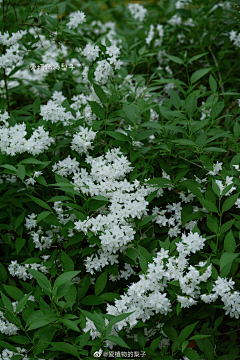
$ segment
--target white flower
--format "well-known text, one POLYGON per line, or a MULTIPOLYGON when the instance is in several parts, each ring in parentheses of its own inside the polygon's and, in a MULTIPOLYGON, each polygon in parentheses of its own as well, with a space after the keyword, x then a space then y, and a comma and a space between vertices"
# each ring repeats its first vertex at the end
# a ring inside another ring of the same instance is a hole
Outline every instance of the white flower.
POLYGON ((75 28, 80 24, 82 24, 87 21, 86 20, 85 18, 86 16, 83 12, 78 10, 79 11, 74 12, 70 14, 70 20, 67 24, 69 28, 69 29, 74 28, 75 28))

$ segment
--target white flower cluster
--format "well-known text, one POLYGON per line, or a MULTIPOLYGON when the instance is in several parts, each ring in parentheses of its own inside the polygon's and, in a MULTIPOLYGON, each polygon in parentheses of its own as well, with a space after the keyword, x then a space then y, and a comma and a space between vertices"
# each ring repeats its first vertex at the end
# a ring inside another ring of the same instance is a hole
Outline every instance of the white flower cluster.
POLYGON ((138 21, 142 23, 143 22, 146 15, 147 11, 142 5, 133 3, 129 3, 127 6, 133 18, 138 21))
POLYGON ((96 136, 97 133, 87 128, 83 128, 81 125, 79 128, 80 131, 76 134, 73 137, 73 139, 71 143, 71 149, 76 151, 80 154, 84 153, 87 154, 88 154, 88 150, 94 149, 93 148, 91 140, 94 140, 96 136))
POLYGON ((71 158, 69 154, 68 157, 61 161, 58 161, 60 162, 54 164, 52 168, 52 171, 62 176, 68 176, 77 171, 79 167, 79 163, 76 159, 76 158, 71 159, 71 158))
MULTIPOLYGON (((215 180, 215 181, 218 186, 220 190, 220 195, 221 195, 223 191, 228 185, 233 184, 233 177, 226 176, 225 185, 222 184, 224 183, 220 180, 215 180)), ((232 186, 230 190, 224 195, 226 196, 230 196, 233 191, 237 189, 236 188, 235 186, 232 186)))
MULTIPOLYGON (((164 30, 162 25, 158 24, 157 27, 156 27, 160 38, 156 39, 155 38, 154 47, 158 47, 162 45, 163 38, 164 34, 164 30)), ((146 39, 147 46, 148 44, 149 46, 151 42, 154 38, 154 27, 151 23, 150 27, 150 31, 149 29, 148 35, 146 39)))
MULTIPOLYGON (((12 67, 15 62, 15 64, 19 62, 23 59, 23 57, 24 51, 19 49, 21 45, 17 43, 23 36, 27 34, 27 31, 20 30, 19 32, 13 33, 11 37, 9 39, 9 35, 8 31, 2 34, 0 33, 0 44, 6 45, 7 46, 11 46, 10 48, 6 49, 6 53, 1 55, 0 60, 0 68, 2 67, 3 68, 12 67)), ((26 51, 25 47, 24 50, 26 51)))
POLYGON ((29 273, 28 273, 26 269, 28 268, 40 271, 45 274, 49 273, 48 272, 48 269, 42 264, 44 263, 39 264, 35 263, 33 264, 29 264, 19 265, 16 259, 14 262, 13 260, 11 260, 11 264, 8 266, 8 270, 11 276, 16 276, 20 279, 24 279, 22 280, 26 281, 26 279, 31 279, 34 277, 29 273))
POLYGON ((5 33, 1 34, 1 31, 0 34, 0 43, 4 45, 9 46, 13 45, 18 42, 18 41, 22 39, 23 36, 27 34, 27 30, 21 30, 14 33, 12 33, 10 38, 9 39, 9 34, 7 30, 5 33))
POLYGON ((230 41, 234 43, 233 44, 237 47, 240 47, 240 33, 237 33, 237 31, 233 30, 229 33, 230 37, 230 41))
MULTIPOLYGON (((28 230, 35 229, 28 233, 31 237, 35 245, 35 248, 39 248, 40 250, 44 250, 50 247, 55 236, 58 243, 63 241, 65 238, 59 235, 59 226, 51 225, 51 230, 44 231, 40 225, 36 231, 37 224, 36 214, 32 213, 32 214, 25 218, 25 226, 28 230)), ((54 209, 57 214, 57 217, 60 223, 65 225, 69 221, 75 221, 76 219, 75 214, 63 214, 62 203, 60 202, 54 202, 54 209)), ((72 210, 69 206, 67 210, 72 210)), ((40 266, 37 263, 36 268, 40 266)))
POLYGON ((20 329, 16 326, 8 321, 4 316, 2 311, 0 311, 0 332, 4 334, 9 336, 10 335, 16 335, 17 333, 20 329))
POLYGON ((205 103, 206 102, 202 102, 202 105, 200 109, 201 113, 201 117, 200 120, 204 120, 206 117, 210 117, 210 115, 211 109, 207 109, 203 106, 205 103))
MULTIPOLYGON (((18 353, 11 351, 7 349, 4 349, 0 355, 0 360, 10 360, 16 355, 24 357, 24 360, 32 360, 28 357, 23 355, 28 351, 26 349, 18 347, 16 347, 18 353)), ((38 360, 45 360, 43 359, 37 358, 35 357, 38 360)), ((49 359, 52 360, 54 359, 49 359)))
MULTIPOLYGON (((47 39, 45 35, 41 34, 42 29, 38 28, 31 28, 27 31, 36 39, 40 40, 32 45, 33 51, 37 50, 41 57, 40 62, 42 64, 46 64, 50 66, 59 65, 58 59, 68 58, 68 47, 61 43, 56 43, 53 38, 47 39)), ((31 71, 29 67, 20 69, 14 74, 14 78, 20 79, 25 85, 29 86, 29 82, 41 85, 48 90, 45 80, 46 76, 53 71, 49 68, 43 66, 43 69, 36 69, 35 71, 31 71)), ((30 87, 30 91, 37 95, 40 95, 39 90, 34 87, 30 87)), ((41 97, 46 95, 41 93, 41 96, 41 97)))
POLYGON ((120 69, 120 68, 123 63, 123 61, 116 59, 119 57, 120 53, 120 49, 114 44, 106 48, 106 55, 109 55, 110 57, 106 59, 110 62, 109 63, 114 65, 115 67, 115 69, 120 69))
MULTIPOLYGON (((70 111, 66 112, 65 113, 65 108, 58 104, 59 99, 55 100, 49 100, 47 104, 48 105, 41 105, 40 108, 41 110, 40 115, 43 116, 43 120, 50 121, 53 123, 55 123, 59 121, 63 122, 64 127, 65 126, 69 125, 69 120, 75 120, 75 119, 70 111)), ((56 99, 56 95, 55 98, 56 99)))
POLYGON ((100 49, 98 45, 93 45, 89 43, 87 43, 87 44, 83 50, 82 51, 82 55, 86 57, 87 60, 91 62, 96 60, 97 56, 98 58, 99 56, 100 49))
MULTIPOLYGON (((159 313, 166 315, 171 309, 171 303, 167 297, 167 293, 164 291, 167 286, 167 281, 174 280, 179 280, 181 291, 189 296, 191 294, 192 298, 199 296, 199 288, 197 285, 202 281, 206 281, 211 275, 211 264, 200 276, 200 272, 194 267, 190 266, 186 256, 203 248, 206 239, 205 239, 197 233, 190 232, 188 236, 182 235, 183 241, 177 244, 177 250, 180 256, 169 257, 168 252, 162 248, 153 259, 153 262, 148 265, 148 269, 146 274, 139 275, 140 280, 128 287, 127 294, 121 295, 121 300, 115 300, 115 306, 107 305, 107 313, 115 316, 123 313, 135 311, 129 317, 113 326, 114 335, 129 323, 130 330, 136 325, 139 318, 144 322, 149 319, 152 315, 159 313), (186 270, 186 274, 184 276, 184 270, 186 270)), ((197 264, 201 267, 206 264, 197 264)), ((178 302, 182 302, 181 296, 178 302)), ((87 332, 86 328, 82 331, 87 332)), ((193 301, 189 300, 189 304, 193 301)))
POLYGON ((169 24, 173 26, 180 25, 182 24, 182 20, 181 16, 180 16, 176 14, 172 16, 170 20, 167 21, 169 24))
POLYGON ((94 70, 95 81, 103 85, 107 83, 109 79, 109 78, 113 77, 114 73, 112 68, 108 61, 106 60, 102 60, 97 62, 97 66, 95 72, 94 70))
POLYGON ((37 155, 47 150, 50 145, 54 143, 54 139, 49 137, 49 131, 44 130, 43 126, 40 126, 36 129, 34 131, 30 138, 27 141, 25 137, 27 135, 26 128, 26 124, 17 124, 11 127, 10 128, 8 123, 4 126, 0 126, 1 133, 0 134, 0 148, 2 153, 13 156, 19 153, 27 152, 33 155, 37 155))
POLYGON ((69 28, 70 29, 78 27, 79 24, 82 24, 87 21, 86 20, 85 18, 86 16, 83 12, 78 10, 79 11, 74 12, 70 14, 70 20, 67 24, 69 28))
POLYGON ((148 35, 145 41, 146 41, 147 45, 151 45, 150 44, 154 37, 154 25, 151 24, 150 27, 150 31, 149 29, 148 35))
POLYGON ((107 211, 107 215, 99 215, 95 218, 89 216, 86 221, 80 221, 75 222, 75 229, 87 233, 90 229, 95 235, 100 232, 99 237, 101 241, 101 248, 98 252, 101 258, 91 256, 87 258, 85 262, 86 270, 93 273, 93 269, 98 270, 109 263, 113 264, 118 262, 118 256, 113 254, 120 250, 122 252, 127 248, 127 244, 133 240, 135 232, 126 220, 131 217, 136 217, 140 219, 142 216, 147 214, 146 209, 147 203, 143 198, 155 190, 150 187, 139 186, 139 184, 136 180, 131 184, 125 180, 120 181, 125 175, 133 169, 127 159, 121 154, 119 149, 114 149, 106 153, 105 160, 103 156, 94 159, 88 155, 85 161, 91 165, 91 172, 89 175, 86 170, 81 168, 78 172, 74 173, 72 180, 77 192, 80 188, 83 193, 92 195, 99 195, 107 197, 110 201, 107 211), (134 191, 134 193, 129 192, 134 191))
POLYGON ((177 0, 175 4, 176 9, 184 9, 185 5, 186 5, 192 2, 192 0, 177 0))
POLYGON ((206 303, 211 303, 212 301, 216 301, 216 300, 220 295, 222 301, 224 304, 225 315, 230 315, 230 317, 234 318, 239 319, 240 313, 240 292, 238 291, 234 291, 232 292, 235 282, 234 282, 231 277, 229 280, 225 278, 222 278, 218 276, 218 279, 216 280, 214 285, 212 289, 212 293, 205 295, 206 294, 201 295, 201 300, 205 302, 206 303))
POLYGON ((124 266, 125 270, 120 270, 120 274, 118 276, 111 274, 109 275, 109 279, 112 281, 116 281, 122 279, 120 278, 124 278, 126 280, 131 276, 136 274, 137 273, 133 270, 132 266, 139 266, 137 265, 131 265, 127 263, 125 263, 124 266))
POLYGON ((219 174, 219 170, 220 171, 222 170, 222 166, 223 164, 221 161, 220 164, 217 160, 217 162, 214 166, 213 164, 213 171, 209 171, 207 174, 207 175, 211 175, 214 176, 219 174))

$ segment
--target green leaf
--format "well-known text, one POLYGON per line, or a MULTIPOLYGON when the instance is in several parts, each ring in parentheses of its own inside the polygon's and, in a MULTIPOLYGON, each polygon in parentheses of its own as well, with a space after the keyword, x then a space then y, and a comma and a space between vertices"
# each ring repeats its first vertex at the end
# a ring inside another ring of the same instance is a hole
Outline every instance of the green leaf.
POLYGON ((123 105, 123 111, 124 115, 123 116, 125 115, 125 121, 126 119, 126 118, 133 124, 137 123, 136 122, 138 112, 137 107, 131 104, 132 105, 124 104, 123 105))
POLYGON ((149 215, 151 216, 147 216, 145 219, 141 220, 138 226, 140 227, 138 228, 141 228, 153 220, 156 216, 157 215, 149 215))
POLYGON ((138 257, 138 252, 133 248, 128 248, 126 254, 126 255, 136 263, 137 255, 138 257))
POLYGON ((220 188, 219 187, 214 180, 213 178, 212 181, 212 188, 215 194, 219 197, 220 197, 220 188))
POLYGON ((9 349, 7 350, 12 351, 18 353, 19 353, 17 349, 12 345, 4 341, 0 341, 0 346, 2 346, 4 348, 9 349))
POLYGON ((67 343, 65 342, 50 342, 51 345, 57 350, 61 352, 64 352, 72 355, 76 357, 77 358, 79 358, 78 352, 75 346, 67 343))
POLYGON ((196 146, 196 145, 192 140, 186 139, 179 139, 175 140, 171 140, 171 142, 178 143, 176 144, 183 145, 196 146))
POLYGON ((115 139, 120 141, 129 142, 129 140, 128 136, 127 136, 124 134, 120 132, 109 131, 105 131, 105 133, 109 135, 115 139))
POLYGON ((223 204, 222 208, 222 212, 225 212, 229 210, 234 205, 237 200, 239 196, 239 193, 238 193, 236 194, 235 194, 226 199, 224 203, 223 204))
POLYGON ((110 320, 107 326, 108 326, 108 327, 113 325, 125 319, 130 315, 133 313, 134 313, 134 311, 132 312, 121 314, 116 316, 110 320))
POLYGON ((222 111, 225 105, 226 104, 222 101, 217 103, 216 103, 211 110, 210 115, 211 118, 213 119, 217 118, 217 117, 222 111))
POLYGON ((189 180, 185 180, 180 183, 182 185, 187 186, 185 187, 193 193, 193 194, 199 198, 202 198, 203 197, 202 193, 199 188, 200 188, 200 184, 196 181, 192 179, 187 179, 189 180))
POLYGON ((73 283, 71 282, 65 282, 56 288, 54 288, 53 294, 53 298, 57 299, 55 300, 57 301, 68 293, 70 289, 70 286, 73 286, 73 283))
POLYGON ((186 341, 183 341, 181 351, 183 352, 186 348, 188 345, 188 340, 184 340, 186 341))
POLYGON ((13 171, 16 173, 18 173, 18 171, 14 166, 7 164, 3 165, 0 166, 13 171))
POLYGON ((97 200, 100 201, 104 201, 109 202, 109 199, 104 196, 98 195, 97 196, 93 196, 91 199, 97 200))
POLYGON ((178 339, 178 346, 180 347, 182 343, 193 331, 198 323, 199 322, 196 322, 192 324, 185 327, 181 332, 178 339))
POLYGON ((96 281, 95 286, 95 294, 96 296, 100 295, 100 294, 104 289, 107 283, 108 275, 108 273, 106 272, 102 272, 104 273, 100 274, 96 281))
POLYGON ((105 301, 99 297, 95 295, 89 295, 85 297, 81 300, 81 303, 84 305, 92 306, 99 305, 105 303, 105 301))
POLYGON ((213 212, 218 213, 218 209, 217 209, 216 205, 215 205, 211 202, 208 200, 200 198, 197 199, 201 202, 201 203, 203 207, 204 207, 211 212, 213 212))
POLYGON ((47 295, 49 296, 51 295, 52 287, 50 282, 46 276, 40 272, 32 269, 28 269, 27 267, 27 271, 36 279, 38 284, 47 295))
POLYGON ((213 216, 211 216, 207 215, 207 225, 210 230, 215 233, 219 232, 218 231, 219 223, 217 219, 218 218, 216 218, 213 216))
POLYGON ((20 335, 14 335, 16 336, 11 336, 11 338, 9 338, 9 340, 19 344, 26 345, 24 344, 29 344, 30 342, 30 341, 26 336, 20 335))
POLYGON ((152 255, 143 247, 139 245, 138 244, 138 248, 140 256, 142 256, 149 262, 153 261, 152 260, 152 255))
POLYGON ((170 186, 168 185, 172 184, 171 180, 164 178, 155 178, 151 179, 145 182, 148 184, 155 184, 163 186, 170 186))
POLYGON ((185 357, 186 356, 189 360, 201 360, 201 358, 194 350, 190 348, 186 348, 183 353, 185 357))
POLYGON ((225 266, 229 264, 233 264, 231 263, 238 257, 239 253, 236 254, 232 253, 226 252, 222 254, 220 260, 220 272, 224 267, 225 266))
POLYGON ((49 97, 49 99, 52 95, 51 92, 43 87, 39 86, 34 84, 34 87, 39 91, 43 93, 49 97))
POLYGON ((61 251, 61 259, 63 266, 64 270, 68 272, 73 271, 74 271, 74 263, 72 259, 71 259, 69 255, 62 250, 61 251))
POLYGON ((43 201, 33 196, 27 194, 27 196, 29 196, 35 203, 44 208, 50 211, 51 211, 51 209, 48 204, 47 204, 43 201))
POLYGON ((194 95, 190 97, 187 98, 189 99, 187 99, 185 107, 186 107, 187 113, 190 119, 191 118, 192 118, 195 111, 196 111, 197 107, 197 97, 195 92, 194 95))
POLYGON ((24 307, 28 300, 30 295, 31 295, 32 292, 28 293, 30 294, 24 295, 24 296, 18 303, 17 307, 16 308, 16 312, 19 312, 24 307))
POLYGON ((35 100, 33 104, 33 114, 36 115, 40 110, 41 100, 40 96, 38 96, 35 100))
POLYGON ((170 98, 174 106, 178 111, 180 107, 180 98, 177 92, 172 89, 170 91, 170 98))
POLYGON ((207 74, 208 72, 212 70, 212 68, 206 68, 202 69, 195 71, 192 75, 190 79, 192 85, 195 81, 196 82, 201 78, 207 74))
POLYGON ((7 285, 3 285, 4 289, 10 297, 11 297, 15 300, 18 301, 22 299, 24 295, 24 293, 19 289, 15 286, 7 285))
POLYGON ((25 177, 25 169, 24 165, 20 164, 18 166, 18 177, 23 181, 25 177))
POLYGON ((3 291, 0 291, 3 303, 6 309, 11 313, 13 313, 13 307, 12 302, 1 292, 3 291))
POLYGON ((93 113, 97 115, 97 117, 98 117, 103 120, 105 119, 105 113, 104 109, 96 102, 87 100, 89 101, 88 102, 90 106, 93 113))
POLYGON ((189 59, 187 64, 188 64, 196 60, 197 60, 203 56, 209 54, 207 53, 202 53, 204 54, 200 54, 193 57, 189 59))
POLYGON ((209 79, 209 84, 212 92, 215 93, 217 90, 217 83, 213 76, 210 74, 209 79))
POLYGON ((76 338, 75 343, 79 343, 79 347, 83 348, 88 342, 90 338, 90 330, 86 333, 84 333, 76 338))
POLYGON ((107 103, 107 96, 105 92, 104 92, 100 86, 94 83, 93 82, 93 87, 96 94, 102 103, 107 103))
POLYGON ((164 325, 163 328, 163 330, 170 339, 172 341, 174 341, 178 339, 178 335, 176 330, 171 326, 167 325, 164 325))
MULTIPOLYGON (((98 313, 94 312, 94 314, 91 313, 85 310, 83 310, 79 308, 79 309, 83 315, 93 322, 96 325, 97 324, 101 326, 105 326, 105 321, 101 319, 101 317, 95 315, 98 313)), ((98 315, 100 315, 99 313, 98 315)))
POLYGON ((26 243, 26 239, 18 238, 17 238, 15 242, 15 244, 16 252, 19 253, 19 252, 25 244, 26 243))
POLYGON ((55 196, 51 198, 46 202, 64 201, 67 200, 71 200, 71 198, 67 196, 55 196))
POLYGON ((236 120, 233 128, 234 134, 238 139, 240 135, 240 126, 238 122, 236 120))
POLYGON ((65 325, 70 329, 77 332, 80 332, 80 330, 77 325, 77 323, 72 321, 68 319, 61 319, 61 322, 65 325))
POLYGON ((38 341, 34 349, 34 355, 37 355, 41 353, 47 348, 49 344, 52 340, 57 330, 58 329, 51 325, 46 328, 47 327, 45 327, 36 331, 34 335, 34 343, 37 339, 38 341))
POLYGON ((234 253, 236 248, 236 243, 235 238, 231 229, 225 237, 224 244, 224 250, 229 253, 234 253))
POLYGON ((220 229, 220 233, 223 233, 229 230, 233 225, 235 221, 235 219, 233 219, 223 224, 220 229))
MULTIPOLYGON (((214 352, 214 348, 212 344, 209 339, 197 339, 196 344, 197 342, 197 346, 201 349, 199 350, 203 351, 205 356, 207 360, 214 360, 215 358, 214 352)), ((216 358, 219 359, 219 358, 220 357, 216 358)), ((229 357, 228 360, 230 360, 229 357)))
POLYGON ((54 26, 56 29, 57 27, 57 19, 54 18, 44 13, 43 12, 43 16, 47 22, 54 26))
POLYGON ((21 163, 28 164, 41 164, 41 165, 44 163, 34 158, 28 158, 26 159, 25 159, 19 162, 19 164, 23 164, 21 163))
POLYGON ((184 64, 184 60, 181 59, 181 58, 174 56, 166 54, 165 56, 169 58, 171 60, 176 63, 183 64, 184 64))
POLYGON ((16 230, 22 223, 24 219, 26 210, 23 211, 25 212, 23 212, 18 216, 14 225, 14 229, 16 232, 16 230))
POLYGON ((189 341, 192 340, 203 339, 204 338, 211 337, 211 335, 198 334, 196 335, 195 335, 188 339, 189 341))
POLYGON ((58 277, 55 281, 54 284, 53 289, 57 289, 59 286, 72 280, 72 278, 76 277, 81 271, 69 271, 64 273, 59 276, 58 277))
POLYGON ((43 212, 42 212, 38 214, 36 223, 38 223, 44 219, 49 215, 52 213, 49 211, 45 211, 43 212))
POLYGON ((6 281, 8 277, 7 272, 3 264, 1 262, 0 265, 0 280, 2 283, 6 282, 6 281))
POLYGON ((112 335, 110 335, 104 338, 107 340, 109 340, 118 345, 125 348, 129 348, 129 347, 123 339, 119 337, 112 335))

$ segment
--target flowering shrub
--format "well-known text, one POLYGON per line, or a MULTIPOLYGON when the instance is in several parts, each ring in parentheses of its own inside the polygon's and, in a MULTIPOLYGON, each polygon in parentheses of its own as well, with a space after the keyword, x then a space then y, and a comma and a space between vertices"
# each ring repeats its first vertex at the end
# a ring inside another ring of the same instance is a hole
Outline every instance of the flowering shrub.
POLYGON ((239 243, 240 235, 240 172, 239 138, 240 134, 239 51, 239 7, 233 2, 195 0, 130 2, 98 1, 9 2, 2 0, 0 4, 1 19, 0 24, 0 193, 0 360, 37 359, 92 359, 101 358, 171 360, 225 360, 239 359, 240 301, 239 243))

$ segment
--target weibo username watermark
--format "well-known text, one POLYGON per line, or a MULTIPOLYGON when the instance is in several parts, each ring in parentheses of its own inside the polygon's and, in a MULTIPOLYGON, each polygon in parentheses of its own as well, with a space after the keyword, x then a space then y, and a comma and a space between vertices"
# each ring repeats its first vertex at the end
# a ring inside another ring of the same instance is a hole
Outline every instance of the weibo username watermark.
POLYGON ((67 66, 68 67, 72 70, 75 68, 72 64, 66 65, 68 64, 63 63, 62 62, 61 67, 57 64, 51 65, 45 64, 41 64, 36 66, 35 62, 34 64, 33 62, 31 65, 30 63, 30 68, 32 71, 41 70, 60 70, 60 68, 65 71, 67 70, 67 66))
POLYGON ((97 358, 99 358, 102 356, 108 358, 130 358, 139 359, 146 356, 146 352, 144 351, 115 351, 103 352, 101 349, 93 353, 93 356, 97 358))

